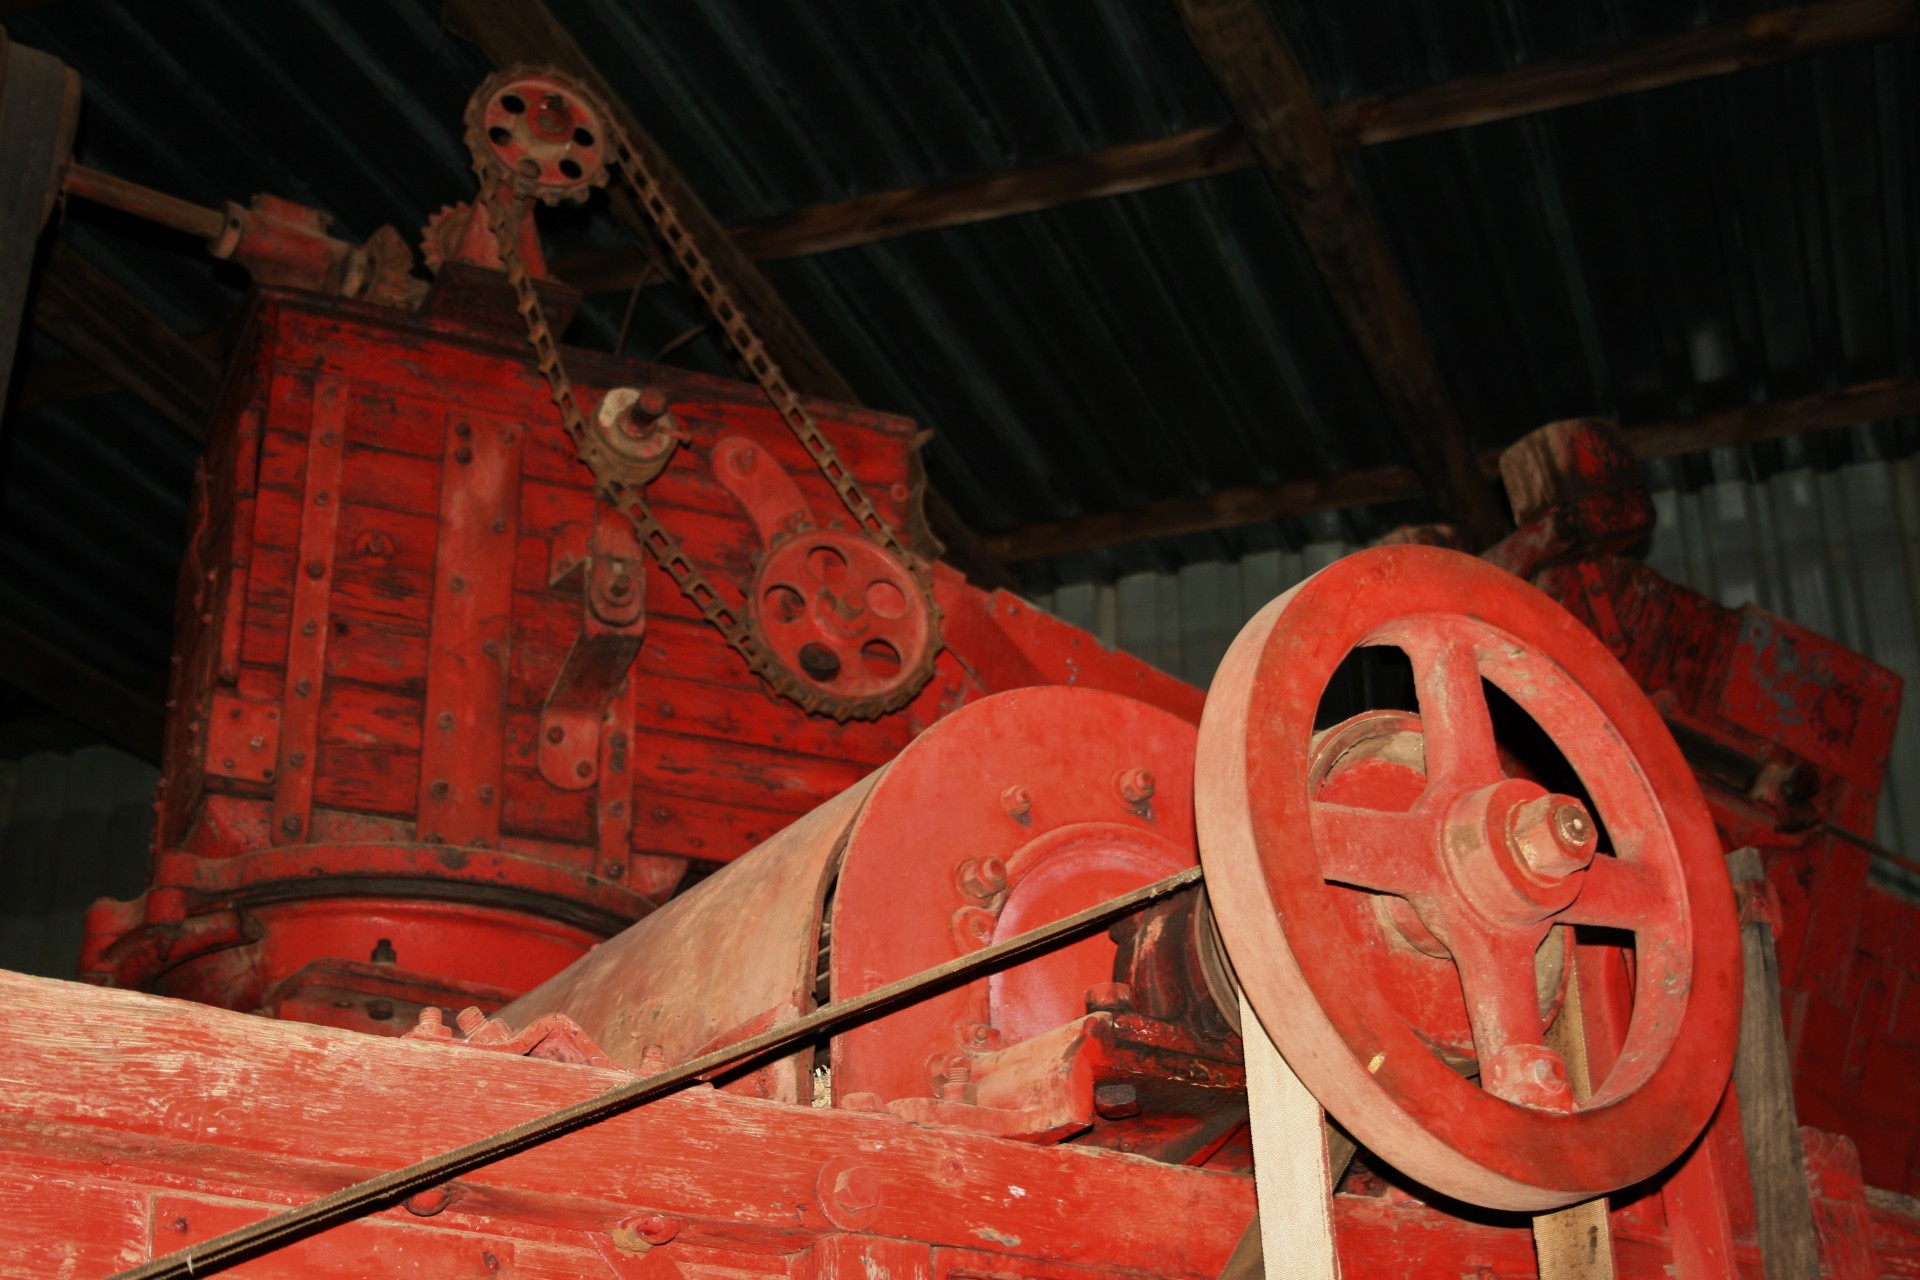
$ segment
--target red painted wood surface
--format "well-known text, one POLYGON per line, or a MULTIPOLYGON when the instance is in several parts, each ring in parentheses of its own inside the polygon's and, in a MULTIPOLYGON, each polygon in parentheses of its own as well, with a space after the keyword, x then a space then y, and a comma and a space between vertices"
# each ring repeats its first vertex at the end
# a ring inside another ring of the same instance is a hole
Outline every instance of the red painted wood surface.
MULTIPOLYGON (((370 1031, 409 1024, 412 992, 436 984, 456 1003, 491 1004, 542 980, 573 955, 666 900, 690 863, 726 863, 882 765, 939 716, 989 692, 1022 684, 1080 683, 1137 693, 1197 718, 1200 693, 1010 599, 983 595, 942 567, 938 597, 954 624, 933 683, 904 711, 877 721, 838 723, 771 695, 651 561, 640 569, 646 611, 618 652, 639 648, 629 672, 599 673, 587 716, 566 721, 596 738, 546 760, 558 723, 541 719, 588 622, 577 567, 609 520, 516 331, 473 329, 446 317, 263 290, 213 422, 183 578, 152 890, 135 904, 102 903, 91 915, 82 970, 95 982, 161 988, 234 1008, 292 1009, 370 1031), (443 906, 520 913, 534 934, 572 927, 572 953, 531 945, 519 956, 484 929, 460 952, 439 944, 461 930, 443 906), (325 984, 313 966, 370 965, 358 995, 320 1003, 295 991, 325 984), (360 901, 387 932, 301 912, 302 900, 360 901)), ((836 495, 754 386, 577 352, 569 358, 588 404, 617 384, 662 390, 686 438, 647 496, 702 569, 737 605, 764 550, 749 511, 709 470, 717 441, 750 440, 823 521, 841 511, 836 495)), ((860 409, 818 405, 821 425, 889 522, 914 534, 913 423, 860 409)))
MULTIPOLYGON (((891 1115, 795 1107, 698 1088, 461 1177, 445 1210, 421 1218, 399 1207, 313 1238, 296 1253, 247 1264, 234 1275, 297 1278, 361 1274, 470 1274, 475 1260, 492 1276, 817 1277, 1078 1280, 1127 1275, 1213 1280, 1254 1212, 1251 1179, 1079 1147, 1041 1147, 911 1124, 891 1115), (852 1162, 869 1171, 877 1195, 856 1229, 822 1172, 852 1162), (672 1239, 637 1258, 609 1248, 615 1228, 647 1213, 668 1218, 672 1239)), ((0 973, 0 1197, 0 1275, 93 1277, 594 1093, 628 1077, 617 1073, 478 1050, 255 1018, 179 1001, 0 973)), ((1373 1180, 1374 1194, 1336 1197, 1336 1236, 1346 1275, 1532 1277, 1535 1263, 1524 1217, 1441 1212, 1373 1180)), ((1625 1229, 1616 1247, 1622 1277, 1663 1278, 1673 1257, 1657 1234, 1625 1229)), ((1902 1215, 1878 1210, 1875 1230, 1894 1246, 1920 1237, 1902 1215)))

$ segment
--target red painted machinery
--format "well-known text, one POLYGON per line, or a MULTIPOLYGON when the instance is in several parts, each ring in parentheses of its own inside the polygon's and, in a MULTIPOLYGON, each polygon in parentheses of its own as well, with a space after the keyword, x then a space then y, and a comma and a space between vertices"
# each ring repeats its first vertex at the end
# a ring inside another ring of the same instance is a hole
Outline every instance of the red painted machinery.
MULTIPOLYGON (((1853 1140, 1868 1184, 1908 1195, 1920 1193, 1920 1112, 1911 1083, 1920 1072, 1920 907, 1868 879, 1875 819, 1901 700, 1900 677, 1824 637, 1754 607, 1728 609, 1661 577, 1634 557, 1655 522, 1640 465, 1606 423, 1573 421, 1545 426, 1509 451, 1501 468, 1521 528, 1487 556, 1530 580, 1588 625, 1645 688, 1693 766, 1726 849, 1758 848, 1766 875, 1742 910, 1768 922, 1777 936, 1786 1033, 1800 1119, 1853 1140)), ((1881 849, 1885 863, 1912 868, 1911 862, 1881 849)))
MULTIPOLYGON (((91 916, 83 986, 0 975, 1 1274, 309 1277, 386 1274, 911 1280, 1256 1275, 1255 1171, 1270 1194, 1275 1079, 1309 1101, 1307 1194, 1291 1221, 1325 1223, 1345 1275, 1757 1277, 1775 1220, 1747 1154, 1781 1098, 1728 1087, 1742 1015, 1742 943, 1722 842, 1769 836, 1798 1033, 1889 971, 1858 925, 1835 972, 1828 927, 1799 902, 1843 903, 1824 830, 1858 833, 1882 767, 1847 753, 1893 715, 1866 667, 1795 631, 1659 668, 1600 612, 1573 518, 1632 499, 1576 494, 1558 525, 1535 503, 1495 565, 1431 546, 1384 547, 1345 559, 1268 605, 1239 636, 1206 697, 925 559, 908 423, 794 398, 729 328, 763 390, 559 349, 525 204, 590 189, 616 161, 642 203, 659 194, 602 111, 564 77, 518 72, 484 86, 468 119, 486 200, 435 221, 436 284, 420 308, 265 291, 214 432, 187 570, 152 889, 91 916), (1065 916, 1155 884, 1157 899, 1098 933, 960 979, 951 974, 1065 916), (728 1047, 761 1044, 932 971, 934 979, 869 1016, 731 1063, 728 1047), (1414 697, 1341 705, 1344 670, 1398 653, 1414 697), (1848 724, 1806 732, 1751 710, 1788 687, 1848 724), (617 1113, 564 1111, 680 1072, 705 1083, 617 1113), (512 1141, 434 1178, 392 1171, 503 1130, 512 1141), (1747 751, 1756 773, 1729 793, 1688 733, 1747 751), (229 1235, 316 1200, 320 1209, 245 1246, 229 1235), (527 322, 534 363, 499 321, 527 322), (1821 653, 1818 680, 1783 661, 1821 653)), ((1804 1258, 1846 1279, 1920 1269, 1920 1214, 1864 1191, 1846 1145, 1809 1132, 1804 1258)), ((1271 1274, 1302 1274, 1310 1237, 1272 1228, 1271 1274)))

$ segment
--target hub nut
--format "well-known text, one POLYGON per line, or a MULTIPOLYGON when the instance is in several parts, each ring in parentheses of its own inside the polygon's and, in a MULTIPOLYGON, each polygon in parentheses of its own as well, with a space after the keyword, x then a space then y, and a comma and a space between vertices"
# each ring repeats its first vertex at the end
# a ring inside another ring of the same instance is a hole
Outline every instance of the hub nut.
POLYGON ((1533 874, 1548 879, 1558 879, 1588 866, 1594 855, 1599 837, 1594 823, 1581 803, 1567 796, 1548 794, 1515 807, 1508 821, 1508 841, 1512 851, 1533 874))

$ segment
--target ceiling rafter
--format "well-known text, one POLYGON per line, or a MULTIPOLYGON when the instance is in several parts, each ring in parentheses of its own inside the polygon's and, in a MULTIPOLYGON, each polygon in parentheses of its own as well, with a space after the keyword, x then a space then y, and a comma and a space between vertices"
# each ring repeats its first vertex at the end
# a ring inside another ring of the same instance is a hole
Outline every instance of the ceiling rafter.
MULTIPOLYGON (((1653 90, 1920 32, 1920 0, 1824 0, 1795 9, 1775 11, 1581 57, 1541 61, 1494 74, 1456 79, 1414 90, 1345 101, 1323 108, 1328 131, 1339 147, 1371 146, 1653 90)), ((742 250, 755 261, 790 259, 1241 171, 1257 163, 1237 124, 1212 125, 1168 137, 1125 143, 1049 163, 876 193, 727 228, 742 250)), ((647 259, 635 248, 623 247, 560 259, 554 272, 588 294, 630 289, 641 277, 647 259)))
MULTIPOLYGON (((1420 478, 1411 467, 1389 466, 1319 478, 1229 489, 1125 509, 1030 525, 988 538, 988 545, 1004 562, 1015 563, 1166 538, 1224 530, 1327 511, 1412 500, 1423 492, 1420 478)), ((1920 414, 1920 378, 1892 378, 1790 400, 1766 402, 1684 418, 1625 426, 1621 433, 1638 458, 1648 461, 1920 414)), ((1488 478, 1498 475, 1499 449, 1480 453, 1477 467, 1488 478)))
POLYGON ((1173 0, 1184 27, 1239 123, 1277 200, 1299 234, 1328 291, 1328 299, 1350 333, 1379 390, 1389 418, 1442 518, 1456 525, 1474 548, 1490 545, 1506 530, 1505 514, 1491 484, 1479 469, 1408 289, 1340 151, 1335 146, 1308 81, 1263 0, 1173 0))

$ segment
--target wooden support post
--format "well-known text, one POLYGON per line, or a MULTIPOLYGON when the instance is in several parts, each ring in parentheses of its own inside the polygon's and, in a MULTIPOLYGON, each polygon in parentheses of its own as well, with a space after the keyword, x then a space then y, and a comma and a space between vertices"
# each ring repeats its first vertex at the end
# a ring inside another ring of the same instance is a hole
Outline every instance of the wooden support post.
POLYGON ((220 376, 220 367, 100 270, 63 244, 54 244, 49 252, 34 313, 35 323, 71 351, 89 361, 199 441, 206 439, 207 421, 220 376))
POLYGON ((1442 517, 1459 526, 1476 549, 1499 539, 1507 523, 1493 489, 1476 462, 1405 285, 1340 153, 1305 77, 1262 0, 1174 0, 1188 33, 1238 120, 1274 192, 1294 224, 1327 285, 1331 299, 1370 368, 1414 466, 1442 517))
POLYGON ((1757 1230, 1767 1280, 1820 1275, 1820 1263, 1812 1203, 1792 1090, 1791 1064, 1782 1021, 1780 980, 1772 928, 1759 904, 1765 901, 1767 882, 1759 851, 1746 847, 1728 854, 1729 871, 1741 906, 1743 956, 1745 963, 1742 1017, 1734 1070, 1755 1206, 1757 1230))
MULTIPOLYGON (((550 64, 580 80, 607 105, 632 143, 643 155, 698 247, 709 260, 795 387, 804 393, 847 403, 859 403, 853 388, 831 364, 770 284, 692 189, 661 147, 645 132, 637 118, 542 0, 446 0, 445 13, 453 27, 473 40, 496 67, 506 68, 525 63, 550 64)), ((986 587, 1014 586, 1014 579, 944 501, 929 491, 927 511, 934 535, 946 544, 946 559, 977 584, 986 587)), ((651 241, 653 230, 629 201, 614 199, 611 206, 634 233, 651 241)))
POLYGON ((53 56, 10 43, 0 30, 0 151, 8 160, 0 182, 0 405, 5 403, 39 237, 59 187, 59 176, 68 161, 80 98, 80 83, 74 73, 53 56))

